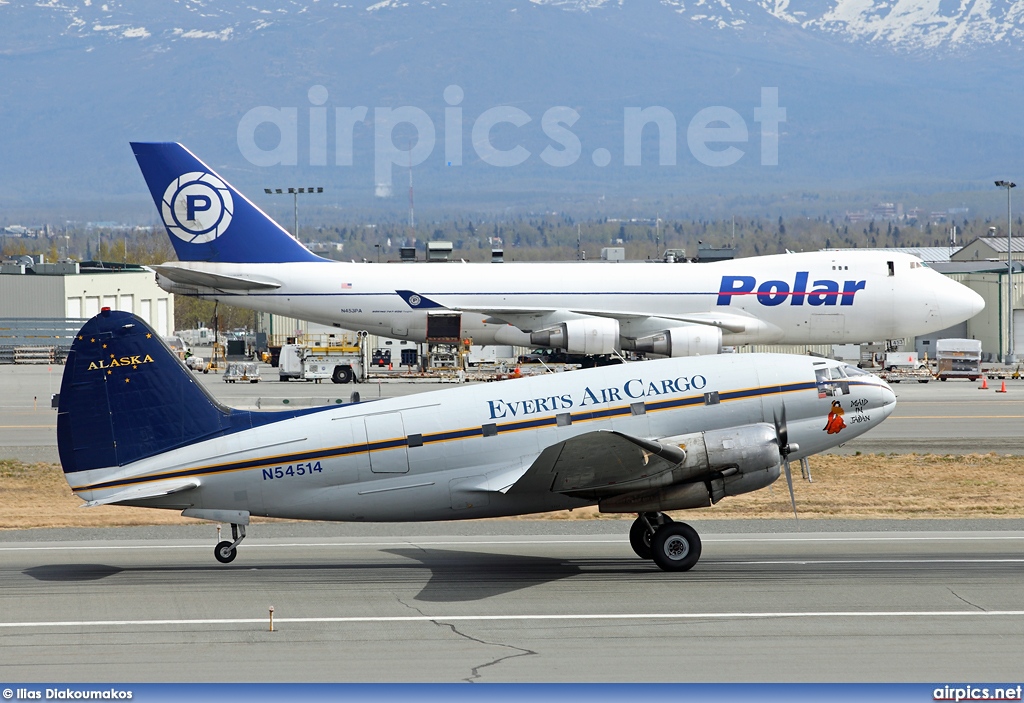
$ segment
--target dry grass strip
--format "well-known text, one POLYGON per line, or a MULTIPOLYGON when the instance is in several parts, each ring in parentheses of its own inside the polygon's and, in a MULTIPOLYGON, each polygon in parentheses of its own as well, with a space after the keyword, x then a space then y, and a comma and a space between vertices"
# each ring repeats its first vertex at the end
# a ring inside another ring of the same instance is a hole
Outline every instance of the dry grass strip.
MULTIPOLYGON (((793 465, 797 505, 802 518, 1024 518, 1024 457, 990 454, 960 455, 889 455, 822 455, 811 458, 813 484, 800 479, 798 463, 793 465)), ((81 509, 81 500, 72 494, 58 465, 25 463, 0 459, 0 529, 20 529, 42 527, 105 527, 193 523, 197 521, 181 517, 177 512, 115 506, 81 509)), ((690 519, 735 518, 785 518, 792 515, 786 483, 783 478, 768 489, 725 499, 710 509, 687 512, 690 519)), ((595 508, 533 516, 554 519, 581 519, 629 517, 633 516, 599 515, 595 508)))

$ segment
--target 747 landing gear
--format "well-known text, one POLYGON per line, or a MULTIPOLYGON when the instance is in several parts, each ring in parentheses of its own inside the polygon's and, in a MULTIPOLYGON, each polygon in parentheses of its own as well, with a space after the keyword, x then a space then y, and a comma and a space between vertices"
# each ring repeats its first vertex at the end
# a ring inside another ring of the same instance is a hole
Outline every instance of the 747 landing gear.
POLYGON ((687 571, 697 563, 701 554, 701 541, 697 532, 690 526, 684 523, 677 523, 663 513, 641 513, 630 528, 630 544, 639 557, 646 559, 653 559, 658 567, 666 571, 687 571))
POLYGON ((232 562, 237 555, 237 547, 244 539, 246 535, 246 529, 245 525, 231 524, 233 542, 223 541, 217 544, 214 551, 215 558, 220 562, 226 564, 232 562))

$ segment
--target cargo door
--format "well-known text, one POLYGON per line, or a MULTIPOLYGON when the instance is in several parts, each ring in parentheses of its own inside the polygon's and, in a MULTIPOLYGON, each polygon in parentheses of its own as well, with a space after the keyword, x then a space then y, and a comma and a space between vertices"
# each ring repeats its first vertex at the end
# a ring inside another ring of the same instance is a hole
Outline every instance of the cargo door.
POLYGON ((426 341, 432 343, 457 344, 461 341, 461 313, 444 312, 427 314, 426 341))
POLYGON ((401 413, 396 412, 364 417, 371 472, 376 473, 405 473, 409 472, 407 438, 401 413))

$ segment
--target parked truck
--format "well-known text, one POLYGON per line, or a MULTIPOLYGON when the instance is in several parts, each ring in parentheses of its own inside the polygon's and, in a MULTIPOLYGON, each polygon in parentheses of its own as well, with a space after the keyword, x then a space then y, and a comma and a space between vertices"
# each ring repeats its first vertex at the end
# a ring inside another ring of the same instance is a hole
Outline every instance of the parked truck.
POLYGON ((981 340, 967 339, 941 339, 936 342, 937 377, 943 382, 951 378, 964 378, 974 381, 981 377, 982 345, 981 340))
POLYGON ((902 381, 916 381, 920 383, 928 383, 933 377, 926 364, 920 359, 917 352, 899 351, 895 352, 886 352, 884 356, 883 369, 878 375, 889 383, 898 383, 902 381))
POLYGON ((328 379, 335 383, 341 384, 365 380, 365 368, 361 346, 309 346, 298 344, 286 344, 281 347, 278 365, 279 377, 281 381, 296 380, 310 380, 316 382, 328 379))
POLYGON ((919 361, 919 356, 917 352, 899 351, 894 352, 886 352, 884 356, 883 368, 889 372, 903 371, 922 368, 923 364, 919 361))

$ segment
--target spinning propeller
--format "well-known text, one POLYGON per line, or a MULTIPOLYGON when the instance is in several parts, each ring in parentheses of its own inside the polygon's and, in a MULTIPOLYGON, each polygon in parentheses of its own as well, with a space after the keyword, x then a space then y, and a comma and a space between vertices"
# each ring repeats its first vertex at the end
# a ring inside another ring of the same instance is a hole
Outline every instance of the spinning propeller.
POLYGON ((799 450, 799 445, 795 443, 789 443, 788 438, 788 428, 785 411, 785 405, 783 402, 780 415, 773 415, 778 447, 784 468, 795 519, 798 519, 793 483, 789 458, 790 453, 799 450))

